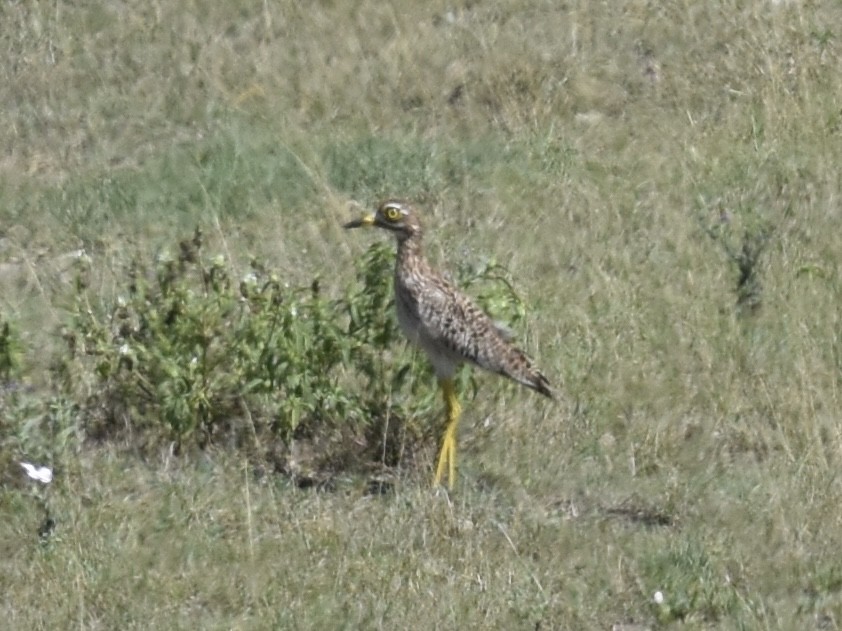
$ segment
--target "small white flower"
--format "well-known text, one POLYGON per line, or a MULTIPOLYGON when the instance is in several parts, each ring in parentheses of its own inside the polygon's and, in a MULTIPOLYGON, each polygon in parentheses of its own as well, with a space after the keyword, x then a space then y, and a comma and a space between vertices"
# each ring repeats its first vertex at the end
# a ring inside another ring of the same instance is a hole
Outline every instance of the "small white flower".
POLYGON ((662 592, 657 590, 654 594, 653 599, 655 603, 659 605, 664 603, 664 596, 662 592))
POLYGON ((250 272, 243 277, 242 282, 248 285, 257 285, 257 277, 254 272, 250 272))
POLYGON ((27 462, 21 462, 20 464, 25 470, 28 476, 33 479, 44 484, 48 484, 52 481, 53 473, 51 469, 45 466, 40 467, 27 462))
POLYGON ((126 342, 119 347, 118 352, 120 356, 127 356, 131 354, 131 349, 130 347, 126 342))

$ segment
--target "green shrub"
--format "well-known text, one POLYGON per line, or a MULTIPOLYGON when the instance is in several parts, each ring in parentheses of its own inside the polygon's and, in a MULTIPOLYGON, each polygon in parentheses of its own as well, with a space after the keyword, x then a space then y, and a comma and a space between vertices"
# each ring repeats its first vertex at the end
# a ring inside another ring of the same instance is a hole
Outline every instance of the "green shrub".
MULTIPOLYGON (((391 283, 394 254, 391 244, 375 243, 356 264, 355 280, 336 298, 327 297, 318 278, 306 287, 289 287, 280 275, 256 261, 239 281, 230 263, 220 256, 205 256, 201 231, 179 244, 177 256, 164 254, 151 261, 136 257, 128 267, 115 303, 94 310, 82 260, 71 317, 63 332, 65 348, 56 364, 60 394, 79 401, 89 437, 105 439, 123 438, 142 448, 171 441, 176 450, 217 444, 270 450, 302 437, 316 441, 330 466, 344 466, 348 456, 394 465, 415 446, 437 439, 437 424, 426 423, 440 408, 429 363, 416 352, 407 352, 394 315, 391 283)), ((521 317, 523 308, 500 266, 488 264, 461 272, 466 285, 481 283, 480 301, 511 322, 521 317)), ((462 373, 464 387, 469 373, 462 373)))

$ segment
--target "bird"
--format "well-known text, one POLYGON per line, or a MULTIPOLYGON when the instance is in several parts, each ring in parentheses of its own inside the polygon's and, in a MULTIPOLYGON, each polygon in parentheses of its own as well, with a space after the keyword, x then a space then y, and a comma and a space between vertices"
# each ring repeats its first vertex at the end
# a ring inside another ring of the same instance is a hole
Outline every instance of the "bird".
POLYGON ((456 479, 456 433, 462 410, 455 390, 454 377, 458 368, 465 363, 505 376, 551 399, 555 397, 548 380, 527 355, 511 341, 511 333, 494 322, 473 300, 432 267, 424 255, 422 246, 423 232, 418 210, 411 202, 399 199, 388 199, 381 202, 375 211, 344 224, 345 229, 373 227, 392 232, 397 242, 397 253, 394 274, 395 303, 399 325, 406 338, 426 354, 434 369, 445 406, 446 422, 433 481, 434 487, 440 487, 446 472, 448 488, 453 489, 456 479))

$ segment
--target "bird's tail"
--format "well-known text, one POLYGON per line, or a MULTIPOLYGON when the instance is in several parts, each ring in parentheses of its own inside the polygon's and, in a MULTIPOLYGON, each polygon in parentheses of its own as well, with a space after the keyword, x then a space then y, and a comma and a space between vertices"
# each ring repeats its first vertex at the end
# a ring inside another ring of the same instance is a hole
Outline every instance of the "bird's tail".
POLYGON ((554 395, 552 389, 548 380, 542 372, 536 367, 532 361, 523 351, 511 345, 508 349, 506 365, 500 372, 511 379, 536 391, 549 398, 553 399, 554 395))

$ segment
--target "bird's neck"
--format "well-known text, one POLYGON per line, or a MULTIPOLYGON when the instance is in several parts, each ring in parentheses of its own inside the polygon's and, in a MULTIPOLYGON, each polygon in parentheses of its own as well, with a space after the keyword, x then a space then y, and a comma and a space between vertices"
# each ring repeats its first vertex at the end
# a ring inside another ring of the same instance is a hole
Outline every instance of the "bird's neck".
POLYGON ((397 257, 399 265, 401 261, 414 258, 423 258, 421 233, 416 233, 398 240, 397 257))

